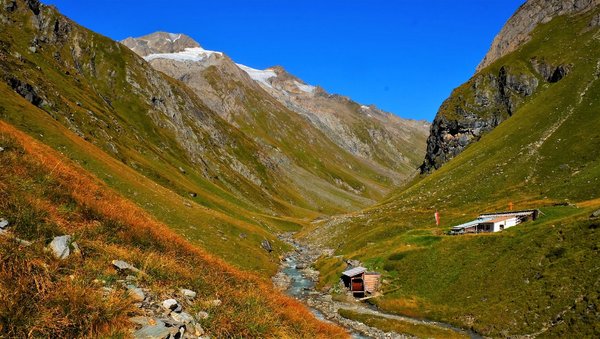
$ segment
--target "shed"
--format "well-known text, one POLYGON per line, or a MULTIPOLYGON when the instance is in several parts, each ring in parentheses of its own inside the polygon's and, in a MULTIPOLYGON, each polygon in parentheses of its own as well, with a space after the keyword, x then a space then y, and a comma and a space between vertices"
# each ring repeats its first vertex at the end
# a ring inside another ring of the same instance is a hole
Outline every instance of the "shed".
POLYGON ((364 283, 364 273, 367 269, 363 267, 355 267, 342 272, 342 280, 346 288, 348 288, 354 294, 359 293, 364 294, 365 290, 364 283))
POLYGON ((493 219, 482 222, 477 226, 479 232, 498 232, 510 227, 514 226, 520 223, 519 217, 514 216, 500 216, 493 219))
POLYGON ((478 225, 482 223, 493 219, 491 217, 485 218, 481 218, 481 217, 477 219, 460 225, 454 226, 452 228, 450 232, 450 234, 457 235, 455 234, 473 233, 477 233, 478 229, 478 225))
POLYGON ((380 274, 376 272, 365 272, 364 275, 364 283, 365 291, 368 293, 372 294, 376 292, 379 288, 381 278, 381 274, 380 274))

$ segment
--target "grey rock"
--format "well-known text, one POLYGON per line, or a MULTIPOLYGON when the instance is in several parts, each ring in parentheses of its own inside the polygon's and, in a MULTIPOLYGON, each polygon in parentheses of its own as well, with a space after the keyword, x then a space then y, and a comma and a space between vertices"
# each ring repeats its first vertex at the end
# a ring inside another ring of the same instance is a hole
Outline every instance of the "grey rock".
POLYGON ((49 245, 49 248, 54 256, 59 259, 66 259, 70 255, 70 251, 69 247, 71 240, 71 235, 64 235, 55 237, 49 245))
POLYGON ((28 48, 31 53, 35 53, 37 52, 37 48, 35 46, 31 46, 28 48))
POLYGON ((17 93, 34 105, 39 107, 43 103, 43 99, 39 96, 33 86, 27 83, 25 83, 18 79, 10 77, 8 81, 9 86, 17 93))
POLYGON ((194 318, 189 314, 185 312, 177 313, 173 312, 172 314, 171 312, 171 317, 176 321, 182 324, 188 324, 194 322, 194 318))
POLYGON ((4 229, 9 226, 9 221, 7 219, 1 218, 0 219, 0 229, 4 229))
POLYGON ((180 291, 182 295, 188 298, 192 299, 196 297, 197 293, 194 291, 187 289, 181 289, 180 291))
MULTIPOLYGON (((453 94, 441 106, 433 122, 427 142, 426 156, 420 168, 422 174, 430 173, 459 154, 470 144, 477 141, 486 133, 492 130, 502 122, 511 116, 525 99, 535 93, 539 86, 537 77, 532 73, 527 74, 517 71, 513 72, 509 66, 502 66, 498 73, 480 74, 473 77, 467 84, 471 85, 467 90, 472 92, 474 99, 465 101, 461 96, 453 94)), ((549 75, 551 81, 555 79, 553 73, 549 75)))
POLYGON ((273 251, 273 249, 271 244, 268 239, 264 239, 261 243, 262 248, 269 252, 269 253, 273 251))
POLYGON ((5 149, 6 148, 0 147, 0 152, 3 152, 5 149))
POLYGON ((112 263, 113 266, 117 269, 121 271, 125 271, 128 270, 134 272, 139 272, 139 270, 133 266, 126 262, 122 260, 113 260, 112 263))
POLYGON ((142 289, 134 285, 127 285, 127 289, 129 293, 129 294, 134 300, 139 301, 143 301, 145 298, 145 294, 142 289))
POLYGON ((162 306, 167 310, 175 312, 181 312, 182 310, 182 308, 180 304, 174 299, 167 299, 163 301, 162 306))
POLYGON ((595 211, 591 214, 590 218, 600 218, 600 209, 595 211))
POLYGON ((147 320, 145 325, 140 329, 133 333, 134 338, 146 338, 144 339, 153 338, 165 338, 175 333, 176 333, 177 328, 167 327, 165 323, 161 320, 157 319, 146 318, 147 320))

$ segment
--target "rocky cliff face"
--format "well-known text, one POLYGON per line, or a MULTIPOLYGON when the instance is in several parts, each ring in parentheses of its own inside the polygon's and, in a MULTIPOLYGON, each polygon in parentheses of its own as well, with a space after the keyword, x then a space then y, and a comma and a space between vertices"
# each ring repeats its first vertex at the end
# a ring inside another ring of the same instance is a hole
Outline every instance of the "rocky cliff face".
POLYGON ((519 8, 515 14, 510 18, 500 32, 493 41, 490 49, 476 70, 480 71, 494 62, 503 56, 515 50, 530 39, 530 33, 541 23, 546 23, 558 16, 582 13, 598 7, 600 0, 529 0, 519 8))
MULTIPOLYGON (((441 106, 433 122, 427 142, 427 150, 424 162, 420 168, 422 174, 437 169, 460 153, 471 143, 479 140, 483 135, 514 114, 528 98, 535 95, 541 90, 546 90, 548 86, 561 80, 570 73, 576 60, 567 60, 545 53, 524 60, 517 57, 513 58, 507 56, 531 39, 529 35, 538 25, 549 22, 556 16, 579 13, 586 13, 597 7, 598 1, 593 0, 571 1, 536 1, 528 1, 514 14, 496 38, 490 51, 479 67, 479 71, 466 83, 455 89, 451 95, 441 106), (508 59, 497 60, 505 55, 508 59)), ((593 16, 590 27, 594 25, 594 21, 597 16, 593 16)))

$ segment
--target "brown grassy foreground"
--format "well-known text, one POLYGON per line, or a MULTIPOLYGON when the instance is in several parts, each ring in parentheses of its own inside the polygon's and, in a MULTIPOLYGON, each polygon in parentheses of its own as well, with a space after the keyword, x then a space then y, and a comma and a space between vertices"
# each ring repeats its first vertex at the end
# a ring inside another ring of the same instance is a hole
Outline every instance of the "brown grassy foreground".
POLYGON ((138 277, 139 285, 150 290, 158 296, 166 297, 180 288, 191 288, 199 293, 191 311, 206 310, 211 316, 200 323, 212 337, 348 337, 342 329, 317 321, 302 304, 272 290, 270 283, 254 275, 240 271, 194 246, 154 219, 134 204, 118 195, 88 173, 53 150, 5 123, 0 121, 0 146, 5 149, 0 155, 0 216, 9 220, 11 235, 33 242, 32 246, 25 246, 7 237, 0 237, 0 330, 0 336, 15 337, 30 336, 43 337, 128 336, 133 325, 127 319, 139 312, 134 303, 116 282, 121 277, 110 265, 112 259, 126 260, 143 271, 138 277), (44 249, 53 236, 71 234, 82 250, 81 256, 73 254, 65 260, 57 260, 44 249), (219 307, 207 306, 206 301, 217 298, 223 302, 219 307), (102 286, 112 286, 115 290, 104 297, 102 293, 102 286))

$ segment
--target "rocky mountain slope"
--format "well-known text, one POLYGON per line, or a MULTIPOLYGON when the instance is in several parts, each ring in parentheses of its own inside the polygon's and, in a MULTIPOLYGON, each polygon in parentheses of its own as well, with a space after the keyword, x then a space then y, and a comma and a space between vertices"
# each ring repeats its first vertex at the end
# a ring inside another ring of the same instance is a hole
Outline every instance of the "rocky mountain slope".
MULTIPOLYGON (((187 45, 180 45, 180 49, 173 52, 173 40, 177 43, 191 40, 186 35, 159 32, 138 38, 129 38, 121 42, 147 60, 156 68, 187 84, 215 111, 248 134, 271 146, 280 149, 293 160, 279 140, 294 139, 288 134, 282 134, 273 140, 275 134, 280 133, 288 127, 305 134, 299 141, 305 138, 317 140, 319 144, 331 143, 358 159, 359 163, 349 163, 348 169, 352 172, 367 165, 369 171, 375 172, 377 177, 394 185, 410 176, 423 151, 421 147, 429 126, 426 122, 402 119, 373 107, 363 106, 341 96, 328 94, 320 88, 308 85, 279 67, 263 70, 258 70, 235 63, 223 53, 204 50, 195 42, 187 45), (286 126, 263 128, 261 120, 266 119, 256 112, 269 110, 278 117, 274 121, 286 121, 286 126), (148 50, 146 45, 165 46, 161 49, 148 50), (298 130, 292 126, 303 127, 305 131, 298 130)), ((369 189, 354 186, 337 177, 334 182, 339 186, 358 191, 369 189)), ((307 148, 303 153, 310 153, 307 148)), ((295 146, 303 147, 301 143, 295 146)))
MULTIPOLYGON (((549 85, 558 82, 568 74, 578 60, 566 58, 552 58, 532 55, 530 59, 509 63, 503 57, 531 40, 532 33, 539 24, 548 22, 558 16, 581 16, 597 9, 600 2, 596 0, 583 0, 581 1, 528 1, 511 17, 495 39, 489 51, 479 66, 478 71, 469 81, 453 91, 450 97, 441 106, 433 122, 428 140, 426 157, 421 167, 421 173, 427 173, 438 168, 464 150, 466 146, 480 139, 482 135, 490 131, 513 114, 524 103, 528 101, 531 96, 547 89, 549 85), (493 63, 501 67, 490 67, 493 63)), ((592 29, 600 23, 599 17, 591 17, 588 29, 592 29)), ((556 46, 558 52, 563 46, 556 46)))
MULTIPOLYGON (((477 71, 480 71, 505 55, 516 50, 525 43, 531 39, 530 33, 541 23, 546 23, 550 21, 555 17, 565 15, 578 15, 594 9, 600 5, 600 1, 596 0, 537 0, 533 1, 526 1, 507 22, 493 41, 491 46, 481 63, 477 66, 477 71)), ((592 19, 597 22, 599 18, 592 19)))
MULTIPOLYGON (((201 76, 190 78, 189 87, 153 68, 123 45, 109 40, 79 26, 50 7, 34 2, 8 2, 1 8, 0 51, 0 74, 4 96, 0 117, 64 153, 185 236, 235 264, 250 269, 261 269, 265 275, 276 269, 272 255, 261 247, 262 241, 269 240, 277 253, 285 249, 274 235, 280 229, 297 229, 308 220, 327 214, 343 212, 366 206, 390 191, 393 184, 411 175, 423 150, 424 140, 423 127, 414 127, 422 139, 415 144, 407 142, 398 162, 385 165, 356 156, 340 147, 303 117, 289 110, 262 89, 260 85, 222 53, 205 51, 186 36, 160 34, 158 41, 141 43, 137 48, 155 56, 191 47, 193 59, 201 55, 202 62, 184 61, 193 76, 196 66, 201 70, 201 76), (28 101, 31 107, 22 108, 15 95, 28 101), (124 164, 130 169, 124 172, 114 161, 124 164)), ((150 60, 153 64, 168 63, 162 57, 150 60)))
POLYGON ((336 256, 324 258, 317 264, 326 280, 322 285, 335 291, 336 281, 347 260, 358 260, 366 268, 383 273, 382 296, 373 300, 381 309, 402 314, 439 320, 470 328, 485 336, 582 337, 599 335, 600 277, 597 262, 600 239, 598 216, 600 212, 600 59, 600 28, 596 23, 600 7, 577 15, 562 15, 540 24, 530 33, 531 38, 518 49, 495 61, 458 89, 442 108, 433 128, 440 126, 447 134, 441 141, 459 143, 460 137, 469 133, 459 131, 468 122, 475 128, 486 128, 477 122, 489 122, 488 126, 495 124, 494 113, 504 121, 490 129, 440 168, 391 194, 385 201, 367 209, 314 223, 302 232, 306 239, 337 249, 336 256), (472 220, 482 213, 508 210, 510 205, 515 209, 541 209, 541 218, 497 233, 459 236, 445 235, 450 227, 472 220), (434 217, 436 210, 441 215, 441 224, 437 227, 434 217))

